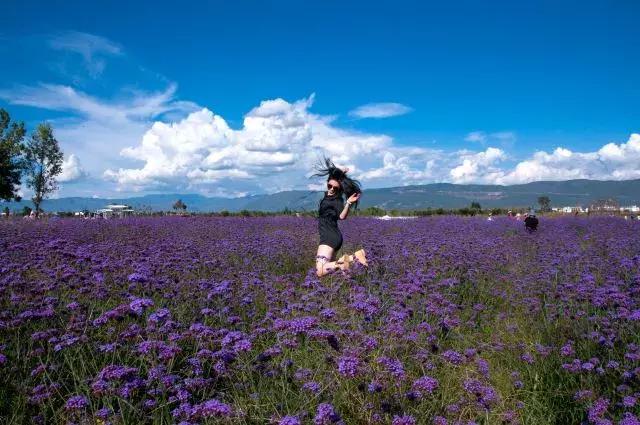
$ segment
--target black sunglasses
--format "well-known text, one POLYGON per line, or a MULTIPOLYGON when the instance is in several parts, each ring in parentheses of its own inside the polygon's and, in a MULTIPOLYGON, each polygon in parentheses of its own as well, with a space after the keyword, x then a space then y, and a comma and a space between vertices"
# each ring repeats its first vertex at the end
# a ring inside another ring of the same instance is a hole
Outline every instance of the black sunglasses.
POLYGON ((328 183, 327 186, 328 189, 332 189, 332 188, 337 191, 340 189, 340 186, 335 186, 331 184, 328 183))

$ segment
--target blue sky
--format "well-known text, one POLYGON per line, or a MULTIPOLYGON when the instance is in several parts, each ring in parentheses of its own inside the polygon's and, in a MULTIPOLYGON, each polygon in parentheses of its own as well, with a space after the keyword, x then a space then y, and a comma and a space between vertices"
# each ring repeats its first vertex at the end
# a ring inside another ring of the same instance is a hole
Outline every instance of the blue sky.
POLYGON ((157 192, 190 192, 226 196, 321 187, 307 177, 312 163, 322 153, 351 168, 353 175, 363 181, 365 188, 436 182, 515 184, 536 180, 561 180, 571 178, 623 179, 640 178, 640 77, 640 3, 633 1, 540 1, 523 3, 510 1, 394 2, 283 1, 193 2, 178 5, 174 2, 35 2, 8 2, 0 16, 0 106, 33 129, 39 121, 51 120, 65 153, 66 166, 58 196, 121 196, 157 192))

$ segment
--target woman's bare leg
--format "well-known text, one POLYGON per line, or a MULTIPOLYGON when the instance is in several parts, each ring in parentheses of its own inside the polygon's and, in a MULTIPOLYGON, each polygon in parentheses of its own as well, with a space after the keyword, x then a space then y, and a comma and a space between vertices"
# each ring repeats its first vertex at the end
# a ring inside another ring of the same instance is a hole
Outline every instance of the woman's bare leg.
POLYGON ((345 254, 336 260, 335 257, 336 252, 333 248, 327 245, 320 245, 317 252, 316 261, 317 276, 320 277, 338 270, 346 270, 350 268, 351 264, 357 260, 357 256, 353 254, 349 255, 345 254))
POLYGON ((317 276, 320 277, 333 272, 339 269, 340 267, 334 259, 335 251, 332 247, 323 244, 318 246, 317 254, 316 259, 316 266, 317 276))

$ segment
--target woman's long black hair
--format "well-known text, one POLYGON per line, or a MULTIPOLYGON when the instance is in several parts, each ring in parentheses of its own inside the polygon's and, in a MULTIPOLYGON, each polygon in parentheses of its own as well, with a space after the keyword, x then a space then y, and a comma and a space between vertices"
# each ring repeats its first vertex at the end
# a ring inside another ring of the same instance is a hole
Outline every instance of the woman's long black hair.
MULTIPOLYGON (((363 192, 359 181, 351 178, 341 169, 336 166, 329 158, 323 157, 319 164, 315 167, 318 172, 312 175, 320 177, 327 176, 327 181, 334 179, 338 181, 341 187, 337 195, 342 196, 343 192, 347 199, 354 194, 363 192)), ((354 202, 354 208, 357 209, 359 201, 354 202)))

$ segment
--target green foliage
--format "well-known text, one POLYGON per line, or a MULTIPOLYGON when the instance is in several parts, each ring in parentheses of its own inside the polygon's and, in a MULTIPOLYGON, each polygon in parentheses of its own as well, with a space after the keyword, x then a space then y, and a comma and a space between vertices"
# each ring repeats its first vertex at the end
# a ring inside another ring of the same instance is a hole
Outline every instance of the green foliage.
POLYGON ((357 215, 364 216, 382 216, 386 214, 386 211, 383 209, 375 206, 371 206, 364 209, 361 209, 357 211, 357 215))
POLYGON ((62 212, 57 212, 55 215, 59 217, 74 217, 74 212, 70 211, 64 211, 62 212))
POLYGON ((23 141, 26 131, 23 123, 10 122, 11 120, 7 111, 0 108, 0 199, 8 201, 13 200, 20 201, 21 197, 17 194, 24 169, 24 164, 22 156, 23 145, 23 141))
POLYGON ((187 205, 183 203, 184 202, 180 199, 179 199, 173 204, 172 208, 175 210, 180 210, 184 211, 187 209, 187 205))
POLYGON ((542 196, 538 197, 537 201, 540 206, 540 210, 543 212, 547 212, 551 211, 550 205, 551 203, 550 198, 547 196, 542 196))
POLYGON ((34 194, 32 200, 35 205, 36 217, 41 210, 40 206, 43 200, 51 193, 58 189, 56 177, 62 172, 63 154, 56 139, 53 134, 53 127, 48 123, 39 124, 24 148, 27 174, 27 186, 33 190, 34 194))
POLYGON ((32 210, 30 207, 26 206, 24 206, 22 210, 22 216, 26 216, 30 215, 30 214, 32 210))

